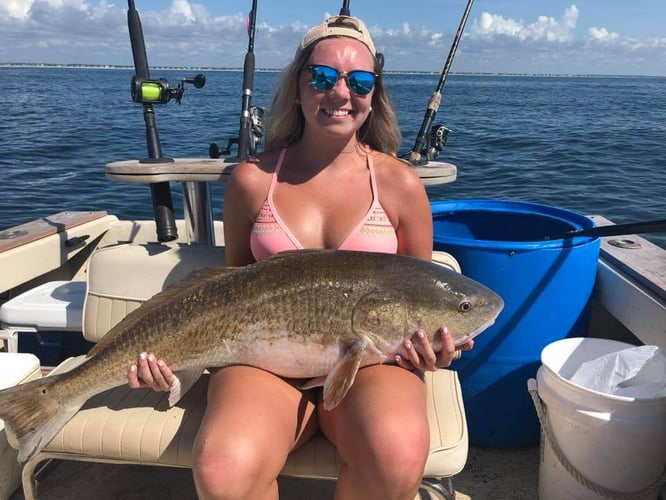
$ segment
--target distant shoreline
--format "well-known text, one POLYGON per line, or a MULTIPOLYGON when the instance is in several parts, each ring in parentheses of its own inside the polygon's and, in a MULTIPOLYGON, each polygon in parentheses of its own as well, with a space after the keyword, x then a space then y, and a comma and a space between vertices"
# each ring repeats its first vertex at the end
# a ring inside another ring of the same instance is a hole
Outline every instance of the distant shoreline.
MULTIPOLYGON (((596 77, 615 78, 666 78, 666 76, 652 75, 616 75, 594 74, 562 73, 523 73, 501 72, 450 72, 449 75, 462 76, 482 76, 525 77, 584 78, 596 77)), ((69 69, 90 69, 113 70, 133 70, 134 66, 122 65, 66 64, 45 63, 0 63, 0 68, 46 68, 69 69)), ((227 72, 242 72, 243 68, 229 67, 208 67, 204 66, 198 67, 176 66, 151 66, 150 70, 175 71, 204 71, 227 72)), ((386 70, 384 74, 440 75, 440 71, 404 70, 386 70)), ((255 72, 281 72, 281 68, 255 68, 255 72)))

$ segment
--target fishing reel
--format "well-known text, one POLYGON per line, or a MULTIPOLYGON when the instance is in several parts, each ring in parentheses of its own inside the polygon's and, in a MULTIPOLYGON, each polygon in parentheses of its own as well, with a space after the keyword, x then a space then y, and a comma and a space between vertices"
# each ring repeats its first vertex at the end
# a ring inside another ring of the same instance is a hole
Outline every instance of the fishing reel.
POLYGON ((432 161, 436 159, 439 154, 443 150, 448 138, 449 129, 443 125, 432 125, 427 143, 424 148, 424 152, 428 161, 432 161))
POLYGON ((256 106, 250 106, 250 130, 248 147, 250 156, 257 154, 257 146, 259 145, 264 134, 264 109, 256 106))
POLYGON ((170 88, 169 83, 166 79, 162 78, 158 79, 146 79, 133 76, 131 83, 131 95, 133 102, 145 104, 166 104, 173 98, 179 105, 183 96, 185 89, 185 84, 192 84, 195 88, 199 89, 204 87, 206 80, 205 75, 200 73, 192 77, 182 77, 176 88, 170 88))
MULTIPOLYGON (((258 147, 264 134, 264 109, 256 106, 249 107, 249 114, 250 120, 249 125, 248 156, 253 156, 257 153, 258 147)), ((209 149, 209 154, 210 158, 219 158, 223 155, 231 155, 231 147, 235 144, 239 144, 239 137, 229 138, 226 148, 224 150, 220 150, 219 146, 215 143, 210 144, 209 149)), ((239 150, 239 157, 243 152, 239 150)))

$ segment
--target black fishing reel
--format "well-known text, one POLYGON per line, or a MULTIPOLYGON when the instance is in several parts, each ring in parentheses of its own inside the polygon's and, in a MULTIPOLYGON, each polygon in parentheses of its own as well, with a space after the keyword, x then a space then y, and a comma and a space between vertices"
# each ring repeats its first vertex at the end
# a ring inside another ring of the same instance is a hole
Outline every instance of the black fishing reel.
POLYGON ((252 156, 257 153, 257 148, 261 141, 264 135, 264 109, 256 106, 250 106, 250 125, 249 146, 248 144, 249 154, 252 156))
POLYGON ((192 77, 182 77, 176 88, 170 88, 169 83, 166 79, 162 78, 158 79, 146 79, 133 76, 131 83, 131 95, 133 102, 145 104, 166 104, 173 98, 179 105, 183 96, 185 89, 185 84, 192 84, 195 88, 199 89, 204 87, 206 80, 205 75, 200 73, 192 77))
MULTIPOLYGON (((250 123, 249 127, 248 156, 253 156, 257 153, 258 147, 264 135, 264 109, 256 106, 251 106, 249 109, 250 123)), ((209 149, 209 154, 210 158, 219 158, 223 155, 227 156, 231 154, 231 147, 236 144, 239 144, 239 137, 229 138, 225 150, 220 150, 219 146, 215 143, 210 144, 209 149)), ((239 151, 239 158, 243 152, 239 151)))
POLYGON ((431 128, 430 135, 424 148, 424 152, 428 161, 432 161, 436 159, 439 154, 443 150, 448 138, 449 129, 443 125, 433 125, 431 128))

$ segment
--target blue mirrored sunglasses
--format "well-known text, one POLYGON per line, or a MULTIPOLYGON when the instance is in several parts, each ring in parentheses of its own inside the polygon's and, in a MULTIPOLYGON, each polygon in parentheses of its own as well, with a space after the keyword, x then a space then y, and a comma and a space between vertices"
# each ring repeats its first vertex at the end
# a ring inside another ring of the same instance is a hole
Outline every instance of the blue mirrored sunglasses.
POLYGON ((348 72, 341 72, 334 68, 323 65, 310 65, 305 68, 311 72, 311 79, 310 84, 315 90, 322 91, 326 91, 332 89, 335 85, 340 77, 345 78, 351 92, 359 96, 364 96, 372 91, 377 75, 372 72, 363 70, 355 70, 348 72))

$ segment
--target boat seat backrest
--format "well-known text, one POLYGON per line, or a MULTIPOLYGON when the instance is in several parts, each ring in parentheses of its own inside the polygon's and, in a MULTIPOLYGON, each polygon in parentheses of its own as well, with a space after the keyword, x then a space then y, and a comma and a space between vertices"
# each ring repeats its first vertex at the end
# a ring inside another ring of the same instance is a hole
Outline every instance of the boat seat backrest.
POLYGON ((181 280, 193 271, 204 267, 224 265, 224 247, 216 246, 163 245, 156 244, 119 244, 101 248, 94 252, 89 263, 87 279, 87 291, 84 305, 83 320, 83 336, 91 342, 97 342, 114 326, 137 307, 170 284, 181 280))
POLYGON ((460 265, 453 255, 449 253, 444 251, 434 250, 432 253, 432 260, 433 262, 448 268, 453 271, 460 273, 462 272, 460 265))

